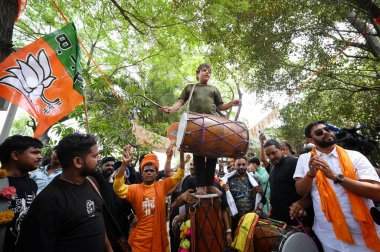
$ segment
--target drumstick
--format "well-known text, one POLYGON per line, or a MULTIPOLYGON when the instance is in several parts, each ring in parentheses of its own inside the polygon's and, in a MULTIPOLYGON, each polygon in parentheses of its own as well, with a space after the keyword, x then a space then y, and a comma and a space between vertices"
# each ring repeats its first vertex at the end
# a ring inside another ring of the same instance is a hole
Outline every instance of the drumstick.
POLYGON ((137 94, 132 96, 139 96, 149 101, 153 104, 159 108, 162 108, 162 106, 156 102, 145 96, 140 94, 137 94))

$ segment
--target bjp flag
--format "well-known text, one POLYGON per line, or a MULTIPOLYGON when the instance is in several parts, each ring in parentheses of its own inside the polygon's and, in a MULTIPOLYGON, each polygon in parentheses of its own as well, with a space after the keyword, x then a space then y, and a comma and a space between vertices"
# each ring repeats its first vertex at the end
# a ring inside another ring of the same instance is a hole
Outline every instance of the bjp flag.
POLYGON ((34 136, 38 138, 50 127, 72 111, 76 106, 82 102, 84 97, 83 80, 81 75, 80 54, 76 30, 74 24, 68 24, 63 28, 41 38, 12 54, 0 64, 0 97, 13 103, 26 110, 29 114, 35 118, 38 123, 34 136))

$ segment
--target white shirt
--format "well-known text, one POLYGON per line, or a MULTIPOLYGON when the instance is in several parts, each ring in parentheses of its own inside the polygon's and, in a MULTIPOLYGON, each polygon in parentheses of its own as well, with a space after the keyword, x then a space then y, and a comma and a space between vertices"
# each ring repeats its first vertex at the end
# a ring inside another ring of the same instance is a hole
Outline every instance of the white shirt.
MULTIPOLYGON (((322 243, 333 249, 341 251, 371 251, 366 246, 362 234, 360 224, 354 218, 349 199, 347 194, 344 188, 338 184, 334 184, 332 180, 328 179, 339 201, 342 211, 344 215, 351 234, 355 242, 355 245, 348 244, 341 241, 336 238, 333 228, 332 223, 328 222, 321 208, 319 192, 316 183, 316 179, 314 179, 312 183, 311 193, 315 215, 313 229, 316 234, 322 243)), ((374 168, 365 156, 356 151, 346 150, 353 164, 358 180, 370 180, 380 182, 380 180, 374 168)), ((324 159, 329 165, 333 172, 337 174, 342 174, 342 170, 340 166, 336 149, 335 147, 332 152, 328 154, 325 154, 317 151, 318 155, 324 159)), ((293 178, 304 178, 309 169, 309 162, 311 155, 310 153, 305 153, 299 157, 295 173, 293 178)), ((374 206, 372 200, 362 198, 369 209, 374 206)), ((380 238, 380 228, 375 224, 377 232, 380 238)))

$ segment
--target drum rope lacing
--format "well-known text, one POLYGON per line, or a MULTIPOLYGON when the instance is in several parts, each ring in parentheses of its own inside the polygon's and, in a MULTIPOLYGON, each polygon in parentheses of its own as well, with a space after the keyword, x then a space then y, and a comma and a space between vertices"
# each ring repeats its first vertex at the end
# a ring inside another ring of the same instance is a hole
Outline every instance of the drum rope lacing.
POLYGON ((241 131, 235 132, 232 128, 227 125, 228 123, 233 124, 235 124, 239 122, 226 122, 222 123, 215 120, 211 118, 207 118, 215 122, 217 124, 210 126, 213 127, 220 125, 223 125, 230 130, 234 132, 232 133, 227 135, 221 136, 219 136, 213 132, 207 127, 205 127, 205 122, 204 117, 200 116, 201 117, 197 117, 191 118, 192 123, 200 127, 202 137, 202 141, 200 141, 191 135, 200 129, 186 132, 186 134, 192 137, 196 143, 200 144, 214 141, 219 139, 227 143, 235 149, 240 150, 239 147, 240 146, 249 142, 249 141, 245 140, 245 138, 241 136, 241 133, 245 133, 247 131, 246 130, 240 123, 238 124, 241 128, 241 131), (234 145, 225 138, 232 136, 237 135, 244 141, 240 143, 235 145, 234 145), (204 137, 206 135, 204 134, 206 130, 210 133, 215 135, 217 137, 208 140, 206 141, 204 137), (202 125, 194 121, 198 119, 202 119, 202 125))

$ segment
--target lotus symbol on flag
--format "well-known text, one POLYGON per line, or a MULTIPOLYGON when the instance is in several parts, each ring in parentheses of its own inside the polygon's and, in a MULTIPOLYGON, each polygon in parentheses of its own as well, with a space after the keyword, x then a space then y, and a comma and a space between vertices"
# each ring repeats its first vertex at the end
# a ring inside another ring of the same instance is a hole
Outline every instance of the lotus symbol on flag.
POLYGON ((33 105, 35 100, 41 98, 43 102, 47 105, 44 111, 45 114, 49 114, 51 110, 57 106, 62 104, 62 101, 58 98, 52 101, 46 98, 44 94, 44 89, 50 87, 57 77, 51 75, 52 73, 51 66, 48 58, 43 48, 38 52, 37 59, 31 52, 27 57, 26 61, 16 59, 18 66, 9 68, 4 71, 8 72, 12 74, 4 77, 0 79, 0 83, 8 85, 18 90, 30 100, 33 105))

